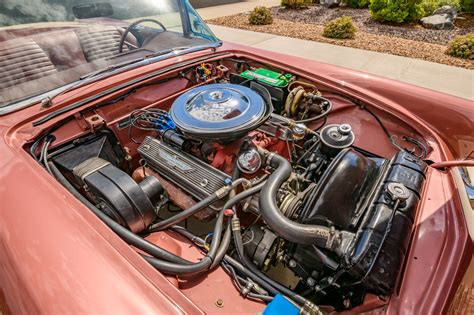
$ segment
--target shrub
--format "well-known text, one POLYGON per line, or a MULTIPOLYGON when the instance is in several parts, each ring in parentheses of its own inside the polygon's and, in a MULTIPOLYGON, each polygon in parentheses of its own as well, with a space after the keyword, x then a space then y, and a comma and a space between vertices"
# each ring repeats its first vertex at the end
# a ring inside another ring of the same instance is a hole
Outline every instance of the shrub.
POLYGON ((273 18, 269 9, 265 7, 261 6, 256 6, 251 12, 248 19, 249 19, 249 23, 255 25, 265 25, 272 24, 273 20, 273 18))
POLYGON ((323 35, 330 38, 343 39, 354 38, 355 34, 357 30, 353 23, 351 18, 346 16, 341 17, 333 20, 325 24, 323 31, 323 35))
POLYGON ((462 12, 474 13, 474 0, 460 0, 460 7, 462 12))
POLYGON ((425 16, 431 15, 435 10, 445 5, 449 5, 455 7, 459 12, 460 8, 460 1, 458 0, 423 0, 422 4, 425 14, 425 16))
POLYGON ((471 33, 466 35, 460 36, 456 36, 449 44, 446 53, 452 56, 457 57, 474 60, 474 34, 471 33))
POLYGON ((370 0, 344 0, 343 2, 349 6, 349 7, 354 8, 365 8, 369 6, 370 2, 370 0))
POLYGON ((281 0, 281 6, 291 9, 299 9, 305 7, 311 3, 313 1, 309 0, 281 0))
POLYGON ((372 16, 375 20, 402 23, 418 21, 422 17, 424 16, 424 10, 421 3, 422 0, 372 0, 369 8, 372 16))

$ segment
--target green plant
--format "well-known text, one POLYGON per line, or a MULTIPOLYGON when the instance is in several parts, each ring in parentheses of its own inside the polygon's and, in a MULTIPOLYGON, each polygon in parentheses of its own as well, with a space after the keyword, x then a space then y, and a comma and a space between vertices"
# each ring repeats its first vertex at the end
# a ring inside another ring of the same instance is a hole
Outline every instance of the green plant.
POLYGON ((299 9, 307 6, 313 2, 310 0, 281 0, 281 6, 282 6, 289 9, 299 9))
POLYGON ((423 0, 422 4, 425 14, 425 16, 431 15, 435 10, 445 5, 449 5, 454 7, 459 11, 461 7, 460 5, 460 1, 458 0, 423 0))
POLYGON ((457 36, 450 42, 446 51, 447 54, 452 56, 457 57, 474 60, 474 34, 472 33, 465 35, 461 36, 457 36))
POLYGON ((372 16, 375 20, 382 21, 386 21, 390 22, 401 23, 413 22, 417 21, 424 16, 424 10, 420 0, 372 0, 369 8, 372 16))
POLYGON ((323 36, 331 38, 342 39, 354 38, 357 28, 353 24, 352 18, 346 16, 342 16, 342 17, 332 20, 325 24, 323 31, 323 36))
POLYGON ((272 24, 273 22, 273 18, 271 13, 269 9, 265 7, 261 6, 257 6, 251 11, 249 16, 248 19, 250 24, 255 25, 265 25, 272 24))
POLYGON ((349 6, 349 7, 354 8, 365 8, 369 6, 370 4, 370 0, 344 0, 343 2, 349 6))
POLYGON ((462 12, 473 13, 474 13, 474 0, 460 0, 460 7, 462 12))

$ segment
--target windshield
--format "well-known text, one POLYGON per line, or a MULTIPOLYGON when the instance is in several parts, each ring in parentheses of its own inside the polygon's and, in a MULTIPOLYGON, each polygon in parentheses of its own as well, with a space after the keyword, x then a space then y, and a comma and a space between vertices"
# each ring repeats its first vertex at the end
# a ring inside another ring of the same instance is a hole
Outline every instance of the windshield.
POLYGON ((30 99, 72 84, 96 73, 117 65, 130 64, 154 56, 167 53, 176 48, 205 46, 219 42, 187 0, 3 0, 0 9, 0 67, 2 75, 0 79, 0 108, 30 99))

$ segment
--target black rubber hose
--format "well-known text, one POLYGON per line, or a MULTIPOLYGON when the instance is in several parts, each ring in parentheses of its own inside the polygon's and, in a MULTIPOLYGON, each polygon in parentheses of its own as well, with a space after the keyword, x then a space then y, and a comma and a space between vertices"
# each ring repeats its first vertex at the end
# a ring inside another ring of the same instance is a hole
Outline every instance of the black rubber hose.
POLYGON ((224 210, 221 210, 218 215, 214 229, 213 234, 212 240, 210 246, 207 256, 211 257, 212 260, 214 260, 218 251, 219 251, 219 246, 221 243, 221 237, 223 228, 224 220, 224 210))
POLYGON ((195 214, 200 211, 204 208, 207 207, 219 199, 219 197, 215 194, 211 194, 211 195, 203 199, 187 209, 182 211, 175 215, 171 217, 159 222, 152 225, 146 232, 154 232, 163 230, 168 228, 179 223, 195 214))
POLYGON ((251 285, 251 280, 247 278, 247 279, 244 278, 240 276, 235 272, 235 268, 226 262, 225 262, 221 264, 222 267, 234 280, 235 285, 238 290, 244 297, 255 298, 260 299, 266 302, 272 301, 273 297, 269 295, 268 294, 268 293, 261 294, 260 292, 252 293, 254 292, 244 292, 246 291, 246 287, 250 284, 252 289, 254 288, 253 283, 253 281, 251 285))
MULTIPOLYGON (((230 209, 236 205, 250 196, 259 192, 263 186, 265 182, 262 182, 257 185, 246 190, 236 195, 227 201, 222 208, 222 212, 227 209, 230 209)), ((231 238, 231 234, 230 225, 227 225, 226 232, 222 240, 223 245, 220 249, 216 254, 214 261, 211 267, 212 268, 219 264, 222 260, 225 255, 230 244, 231 238)), ((212 239, 215 240, 215 234, 212 239)))
POLYGON ((243 191, 231 198, 227 201, 226 202, 222 208, 225 210, 226 209, 230 209, 230 208, 251 196, 259 192, 264 186, 266 182, 264 181, 256 185, 243 191))
POLYGON ((168 228, 179 223, 202 210, 204 208, 210 205, 216 201, 222 198, 234 189, 234 188, 243 183, 247 182, 249 181, 243 178, 239 178, 234 180, 230 186, 225 186, 221 188, 209 196, 203 199, 187 209, 182 211, 175 215, 151 226, 149 228, 147 231, 149 233, 163 230, 168 228))
POLYGON ((208 252, 206 256, 199 262, 186 265, 179 265, 163 261, 158 260, 148 256, 142 255, 149 263, 157 269, 165 273, 180 275, 184 274, 188 274, 197 273, 209 269, 214 260, 214 258, 219 250, 221 242, 220 241, 222 231, 224 215, 224 211, 220 211, 218 215, 214 229, 214 233, 213 240, 211 244, 208 252))
MULTIPOLYGON (((226 254, 223 259, 225 262, 231 265, 241 273, 251 279, 267 291, 272 295, 280 294, 280 292, 259 277, 254 274, 254 273, 239 262, 230 256, 226 254)), ((201 245, 205 244, 204 240, 193 234, 184 228, 180 226, 173 226, 172 229, 177 232, 181 234, 189 239, 194 242, 198 241, 201 245)))
MULTIPOLYGON (((243 251, 242 239, 239 228, 237 232, 233 230, 234 235, 234 239, 239 239, 235 242, 241 245, 240 246, 236 246, 239 254, 240 259, 244 262, 244 265, 248 268, 247 272, 243 272, 268 291, 275 295, 281 292, 282 293, 290 297, 298 303, 302 305, 306 302, 306 300, 280 284, 272 280, 262 273, 246 256, 243 251)), ((252 195, 259 192, 266 183, 262 182, 257 185, 246 190, 238 194, 226 202, 223 207, 221 213, 223 213, 223 210, 228 209, 252 195)), ((225 247, 224 255, 226 261, 233 261, 233 259, 225 254, 226 251, 230 242, 230 233, 228 237, 229 243, 228 243, 225 235, 220 250, 216 256, 215 263, 220 261, 220 255, 225 247)), ((173 227, 173 230, 182 234, 192 240, 200 240, 191 233, 180 227, 173 227)), ((241 271, 242 271, 243 266, 235 266, 241 271)), ((212 240, 216 240, 216 235, 214 235, 212 240)))
POLYGON ((41 157, 47 170, 51 175, 52 173, 52 171, 49 165, 48 160, 48 149, 51 144, 52 144, 52 140, 50 140, 47 138, 45 142, 41 151, 41 157))
POLYGON ((155 257, 141 255, 153 266, 164 273, 175 274, 187 274, 200 272, 210 267, 216 254, 219 250, 220 238, 222 231, 224 212, 220 210, 214 230, 215 239, 211 244, 208 254, 199 262, 193 263, 183 259, 147 241, 120 225, 101 211, 75 189, 56 167, 53 163, 49 163, 52 172, 59 182, 84 204, 117 234, 130 244, 155 257), (155 259, 156 257, 164 260, 155 259))
MULTIPOLYGON (((255 277, 260 279, 259 283, 266 283, 270 285, 265 287, 268 291, 268 287, 274 287, 280 292, 292 298, 296 302, 302 305, 306 304, 306 300, 302 297, 296 294, 287 288, 283 286, 277 282, 269 278, 264 274, 248 259, 243 251, 242 237, 240 232, 240 228, 238 228, 238 231, 232 230, 234 234, 234 238, 239 256, 243 263, 248 268, 254 273, 255 277)), ((266 186, 266 182, 264 181, 255 186, 248 189, 238 194, 232 198, 227 201, 222 208, 220 215, 222 215, 224 210, 232 207, 250 196, 259 192, 262 188, 266 186)), ((220 234, 218 235, 214 234, 213 239, 214 240, 211 244, 212 248, 213 243, 220 238, 220 234)), ((222 243, 223 244, 222 249, 224 249, 226 244, 225 238, 222 243)), ((215 260, 220 262, 216 256, 215 260)), ((237 217, 235 214, 234 216, 236 219, 237 217)))
POLYGON ((199 273, 200 272, 207 269, 212 263, 212 259, 208 256, 204 256, 202 260, 196 263, 193 263, 188 265, 171 263, 166 261, 160 260, 150 256, 140 255, 155 268, 166 274, 179 275, 199 273))
POLYGON ((245 266, 230 256, 226 255, 223 260, 230 265, 231 265, 241 273, 251 279, 260 286, 272 295, 274 296, 281 293, 281 292, 276 289, 258 276, 245 266))
POLYGON ((290 298, 299 305, 302 306, 306 304, 306 299, 287 288, 276 281, 270 278, 258 269, 250 260, 245 253, 244 250, 240 228, 240 223, 238 218, 235 215, 232 221, 232 230, 234 237, 235 246, 239 257, 244 265, 250 270, 259 278, 263 281, 267 283, 283 294, 290 298))
MULTIPOLYGON (((278 294, 282 294, 290 297, 293 301, 302 306, 307 302, 304 298, 291 291, 291 290, 270 279, 252 264, 249 264, 254 268, 249 268, 230 256, 226 254, 223 259, 225 262, 233 267, 240 273, 251 279, 260 286, 268 292, 269 294, 274 296, 278 294), (268 283, 273 281, 278 288, 274 288, 276 287, 268 283), (257 271, 257 275, 255 271, 257 271)), ((196 236, 184 228, 179 226, 175 226, 171 228, 177 232, 183 235, 189 239, 194 242, 198 242, 203 245, 205 244, 205 241, 197 236, 196 236)))
POLYGON ((39 157, 36 159, 41 163, 45 162, 44 161, 44 157, 46 145, 50 142, 49 139, 46 138, 44 141, 42 148, 41 148, 39 157))
POLYGON ((324 97, 315 95, 315 98, 323 102, 327 102, 327 109, 322 113, 316 116, 309 118, 301 120, 296 120, 295 123, 308 123, 319 120, 320 119, 327 116, 330 112, 332 110, 333 106, 332 102, 328 99, 324 97))
MULTIPOLYGON (((227 223, 224 235, 222 241, 221 239, 222 245, 217 253, 212 265, 211 265, 210 269, 214 268, 220 264, 228 249, 230 245, 231 239, 231 235, 230 222, 227 222, 227 223)), ((237 161, 235 161, 234 165, 234 169, 232 175, 232 180, 234 181, 238 179, 240 175, 240 171, 238 167, 237 166, 237 161)), ((229 194, 229 198, 233 198, 236 194, 236 189, 233 189, 229 194)), ((226 204, 221 208, 224 212, 227 208, 227 204, 226 204)))
POLYGON ((215 268, 216 266, 220 264, 226 254, 231 242, 231 233, 230 222, 227 222, 225 232, 223 237, 221 241, 221 245, 218 250, 215 257, 213 262, 210 268, 211 269, 215 268))
POLYGON ((275 169, 268 179, 261 191, 259 201, 259 206, 260 212, 267 225, 278 235, 291 242, 300 244, 315 245, 324 248, 332 248, 332 239, 337 235, 338 231, 333 231, 329 228, 324 226, 300 224, 289 219, 280 211, 276 200, 278 191, 283 183, 290 177, 292 170, 290 163, 284 158, 276 154, 265 151, 264 155, 268 155, 269 165, 275 169))
MULTIPOLYGON (((195 263, 190 262, 179 257, 149 242, 130 231, 119 224, 98 209, 75 189, 60 172, 53 163, 49 164, 56 178, 76 197, 81 201, 95 214, 115 232, 130 244, 155 257, 143 255, 141 256, 157 269, 165 273, 177 275, 195 273, 205 270, 212 264, 212 257, 217 251, 220 242, 218 239, 211 244, 209 254, 200 261, 195 263)), ((220 234, 222 230, 223 212, 221 212, 219 216, 214 230, 215 234, 220 234)))
POLYGON ((224 210, 232 206, 256 192, 263 187, 264 182, 259 185, 251 188, 239 194, 227 201, 222 209, 219 213, 216 222, 213 233, 213 241, 211 242, 209 250, 207 254, 200 262, 186 265, 177 266, 174 264, 155 260, 151 257, 144 256, 145 259, 156 268, 166 273, 177 274, 181 274, 196 273, 210 268, 214 261, 220 262, 219 259, 218 253, 226 252, 230 242, 221 242, 221 237, 223 228, 224 216, 224 210))
POLYGON ((56 179, 69 191, 86 206, 117 234, 129 244, 132 245, 157 258, 165 260, 170 262, 184 264, 192 264, 192 262, 188 261, 165 250, 151 243, 135 234, 119 224, 105 214, 96 207, 88 200, 78 192, 74 186, 66 179, 53 163, 50 162, 49 165, 52 172, 56 179))

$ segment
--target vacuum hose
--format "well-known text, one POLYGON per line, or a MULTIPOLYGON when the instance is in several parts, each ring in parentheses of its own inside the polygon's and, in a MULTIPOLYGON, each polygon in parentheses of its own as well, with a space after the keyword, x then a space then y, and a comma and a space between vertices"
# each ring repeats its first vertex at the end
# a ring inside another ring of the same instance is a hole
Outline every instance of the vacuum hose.
MULTIPOLYGON (((190 262, 151 243, 130 231, 109 217, 78 192, 73 185, 69 183, 67 179, 62 174, 52 162, 48 162, 53 174, 61 184, 83 203, 108 226, 116 233, 128 243, 140 249, 151 256, 142 254, 142 257, 157 269, 167 274, 180 275, 197 273, 208 270, 213 262, 216 255, 220 251, 220 241, 223 228, 224 211, 219 212, 214 229, 215 240, 211 244, 208 254, 202 258, 199 262, 190 262)), ((227 243, 222 246, 228 246, 227 243)))
POLYGON ((322 248, 333 249, 335 241, 339 239, 339 231, 323 226, 301 224, 288 219, 280 210, 277 204, 277 194, 280 187, 290 176, 292 172, 292 168, 290 164, 286 159, 279 155, 260 149, 260 153, 268 165, 275 169, 260 192, 259 206, 261 215, 269 227, 277 234, 289 241, 294 243, 318 246, 322 248))

